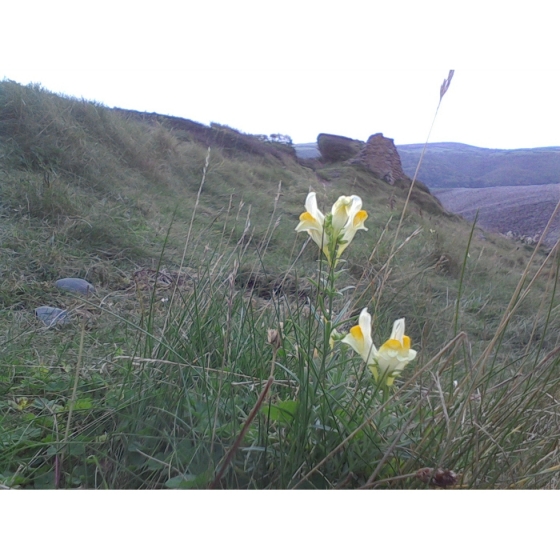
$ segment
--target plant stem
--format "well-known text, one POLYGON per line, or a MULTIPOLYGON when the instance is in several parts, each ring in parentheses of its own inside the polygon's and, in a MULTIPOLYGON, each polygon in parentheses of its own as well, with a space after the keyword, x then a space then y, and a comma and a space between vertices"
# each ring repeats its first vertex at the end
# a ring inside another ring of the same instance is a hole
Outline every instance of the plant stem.
POLYGON ((227 454, 221 467, 220 470, 211 484, 210 484, 209 489, 215 489, 216 487, 233 458, 251 424, 254 420, 259 410, 262 406, 269 390, 275 379, 271 376, 270 376, 254 407, 251 411, 241 431, 233 445, 227 454))
POLYGON ((65 448, 67 444, 68 440, 72 416, 76 400, 78 383, 82 357, 85 331, 85 321, 83 321, 82 326, 79 347, 78 357, 72 393, 69 405, 68 417, 62 449, 60 456, 55 458, 55 488, 59 488, 65 448))

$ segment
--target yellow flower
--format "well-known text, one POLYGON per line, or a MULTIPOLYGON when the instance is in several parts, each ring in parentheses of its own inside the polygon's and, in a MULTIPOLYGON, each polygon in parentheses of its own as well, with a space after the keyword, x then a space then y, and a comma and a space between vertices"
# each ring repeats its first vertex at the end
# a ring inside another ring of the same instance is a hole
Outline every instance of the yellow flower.
POLYGON ((409 337, 404 334, 405 330, 405 319, 402 318, 394 322, 393 328, 390 339, 383 344, 379 350, 376 357, 376 371, 372 371, 377 380, 378 373, 387 374, 387 385, 392 385, 395 377, 400 374, 406 365, 416 357, 417 352, 411 348, 411 341, 409 337))
POLYGON ((354 195, 352 196, 341 196, 335 203, 332 208, 332 217, 333 235, 338 235, 348 223, 351 209, 356 199, 359 201, 361 207, 361 199, 354 195))
POLYGON ((396 376, 400 374, 406 365, 416 357, 416 351, 411 348, 410 338, 404 334, 405 328, 405 318, 395 321, 390 339, 383 344, 379 350, 374 346, 371 335, 371 316, 365 308, 360 315, 358 325, 354 326, 342 341, 350 346, 360 355, 371 371, 376 381, 380 380, 379 375, 385 376, 387 386, 392 385, 396 376))
MULTIPOLYGON (((361 198, 357 196, 352 196, 353 201, 348 213, 348 218, 347 222, 341 231, 342 235, 342 239, 340 242, 337 252, 337 257, 340 257, 341 254, 353 239, 358 230, 368 230, 364 227, 364 223, 368 216, 367 212, 361 209, 362 203, 361 198)), ((333 218, 333 224, 334 222, 334 216, 333 218)))
POLYGON ((362 358, 368 365, 373 364, 377 350, 374 345, 371 335, 371 315, 368 313, 365 307, 360 314, 358 325, 351 328, 349 333, 341 341, 351 346, 362 358))
POLYGON ((306 211, 300 215, 300 222, 296 228, 296 232, 307 231, 314 241, 322 250, 331 264, 331 251, 337 243, 336 256, 337 259, 353 239, 359 229, 368 230, 363 225, 368 213, 361 209, 362 201, 360 197, 355 195, 339 197, 333 206, 327 220, 317 207, 316 195, 313 191, 307 197, 305 205, 306 211))
POLYGON ((9 401, 9 404, 15 408, 20 411, 22 411, 32 404, 31 403, 28 398, 23 397, 19 397, 21 398, 18 398, 14 401, 9 401))
POLYGON ((324 252, 328 259, 330 259, 328 248, 328 240, 324 233, 324 225, 325 217, 318 208, 316 198, 316 193, 312 192, 308 194, 305 205, 306 211, 300 215, 300 222, 296 228, 296 232, 307 231, 313 240, 324 252))

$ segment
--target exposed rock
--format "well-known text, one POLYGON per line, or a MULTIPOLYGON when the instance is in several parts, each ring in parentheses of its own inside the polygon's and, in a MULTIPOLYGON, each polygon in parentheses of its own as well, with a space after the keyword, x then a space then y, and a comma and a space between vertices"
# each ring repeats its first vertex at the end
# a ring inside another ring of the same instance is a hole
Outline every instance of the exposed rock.
POLYGON ((355 156, 359 153, 364 143, 347 137, 322 133, 317 136, 317 142, 318 148, 322 157, 325 162, 332 163, 346 161, 355 156))
POLYGON ((47 306, 42 306, 35 309, 35 314, 46 326, 50 327, 59 324, 66 324, 70 322, 67 311, 59 308, 47 306))
POLYGON ((534 235, 535 236, 530 236, 519 233, 514 232, 510 230, 504 235, 510 239, 515 240, 528 245, 535 245, 539 242, 540 236, 540 232, 534 235))
POLYGON ((80 293, 84 295, 88 295, 91 293, 95 292, 95 287, 91 284, 85 280, 78 278, 64 278, 56 281, 55 285, 58 289, 80 293))
POLYGON ((392 185, 399 180, 408 180, 404 172, 402 166, 401 161, 393 140, 389 138, 385 138, 380 132, 369 137, 368 141, 358 154, 349 162, 352 164, 358 164, 363 166, 380 177, 384 181, 392 185))

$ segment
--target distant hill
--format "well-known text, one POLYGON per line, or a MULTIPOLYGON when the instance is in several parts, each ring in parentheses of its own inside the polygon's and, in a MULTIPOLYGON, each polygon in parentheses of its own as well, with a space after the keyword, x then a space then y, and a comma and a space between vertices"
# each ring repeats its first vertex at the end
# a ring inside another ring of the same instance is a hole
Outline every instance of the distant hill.
MULTIPOLYGON (((457 188, 481 188, 499 186, 542 185, 560 183, 560 147, 545 147, 541 148, 508 150, 481 148, 459 143, 430 143, 427 147, 418 179, 432 189, 457 188)), ((413 176, 423 148, 424 144, 397 145, 404 172, 409 176, 413 176)), ((303 158, 320 157, 316 142, 294 145, 298 157, 303 158)))
MULTIPOLYGON (((459 143, 433 143, 428 145, 419 173, 418 178, 432 189, 453 188, 480 188, 500 186, 541 185, 560 183, 560 147, 548 147, 529 149, 506 150, 481 148, 459 143)), ((423 148, 423 144, 397 145, 404 170, 409 176, 413 176, 423 148)))

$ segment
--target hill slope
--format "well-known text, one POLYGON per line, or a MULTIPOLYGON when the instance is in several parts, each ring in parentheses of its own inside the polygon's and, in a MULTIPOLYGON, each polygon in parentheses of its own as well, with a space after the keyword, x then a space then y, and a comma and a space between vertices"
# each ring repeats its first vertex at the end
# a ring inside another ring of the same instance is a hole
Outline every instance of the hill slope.
POLYGON ((472 487, 542 486, 553 483, 558 464, 557 439, 558 350, 560 326, 554 254, 530 249, 496 234, 480 235, 463 218, 448 213, 421 183, 409 193, 409 179, 390 185, 359 165, 298 160, 291 146, 215 124, 207 127, 186 119, 109 108, 9 82, 0 82, 0 435, 0 487, 63 488, 328 488, 381 483, 384 487, 427 487, 446 473, 445 484, 472 487), (328 266, 308 234, 295 232, 308 192, 316 192, 319 208, 327 214, 341 194, 362 197, 366 230, 359 230, 335 270, 328 266), (362 352, 335 340, 349 331, 358 346, 364 309, 369 309, 377 355, 400 374, 405 361, 415 360, 391 386, 362 352), (58 290, 56 279, 81 277, 95 286, 84 295, 58 290), (52 305, 66 313, 63 324, 45 324, 34 311, 52 305))
MULTIPOLYGON (((56 239, 64 240, 69 255, 76 251, 93 251, 97 258, 154 258, 167 227, 172 222, 167 251, 180 251, 193 211, 197 208, 192 226, 196 239, 204 239, 204 245, 223 244, 225 230, 231 247, 237 247, 240 236, 251 240, 247 249, 255 258, 272 226, 276 229, 274 241, 265 245, 274 253, 267 264, 276 270, 289 266, 293 247, 293 231, 307 193, 315 189, 323 204, 350 190, 360 195, 371 209, 371 219, 384 222, 404 204, 407 185, 390 186, 363 169, 349 166, 328 166, 315 169, 300 165, 291 146, 269 141, 264 137, 244 134, 222 125, 205 126, 186 119, 122 110, 110 110, 100 105, 54 95, 37 87, 26 88, 11 82, 1 82, 0 87, 0 163, 3 172, 2 203, 17 224, 19 219, 34 220, 57 230, 56 239)), ((416 216, 422 212, 453 221, 437 200, 424 190, 414 190, 410 210, 416 216)), ((189 258, 198 256, 194 246, 187 251, 189 258)))
MULTIPOLYGON (((428 145, 418 177, 432 189, 452 188, 482 188, 498 186, 541 185, 560 182, 560 147, 548 147, 529 149, 505 150, 480 148, 458 143, 433 143, 428 145)), ((410 175, 414 173, 423 148, 421 144, 397 146, 405 172, 410 175)))
MULTIPOLYGON (((194 266, 217 259, 225 252, 240 260, 239 279, 257 277, 273 284, 278 276, 293 268, 293 261, 305 239, 293 232, 308 191, 317 191, 321 208, 328 208, 339 195, 352 193, 361 196, 368 213, 369 236, 348 248, 349 273, 364 280, 380 271, 408 193, 408 182, 389 185, 361 167, 344 164, 302 166, 291 147, 241 133, 223 125, 205 126, 186 119, 104 108, 98 104, 56 96, 38 87, 23 87, 11 82, 0 82, 0 151, 3 252, 4 305, 27 310, 43 303, 43 284, 64 276, 81 276, 110 290, 131 284, 131 272, 141 266, 155 267, 165 243, 164 266, 178 267, 181 262, 194 266), (185 239, 190 239, 183 256, 185 239)), ((393 263, 392 284, 397 293, 413 277, 421 275, 431 292, 436 284, 445 291, 458 273, 469 235, 470 224, 444 210, 440 203, 421 186, 413 190, 401 234, 404 239, 415 232, 393 263)), ((486 274, 509 274, 510 252, 516 260, 515 247, 497 238, 483 243, 485 257, 476 264, 487 268, 486 274)), ((298 259, 300 273, 314 273, 316 253, 308 248, 298 259)), ((421 290, 402 299, 403 312, 409 297, 422 302, 421 290)), ((440 345, 442 331, 432 342, 440 345)))
MULTIPOLYGON (((478 216, 477 224, 487 230, 505 234, 509 232, 516 237, 538 238, 543 232, 560 198, 560 183, 550 185, 516 186, 495 187, 479 189, 468 189, 462 188, 437 190, 436 195, 447 209, 461 215, 471 222, 478 216)), ((560 236, 560 217, 557 217, 543 240, 546 245, 553 246, 560 236)))

